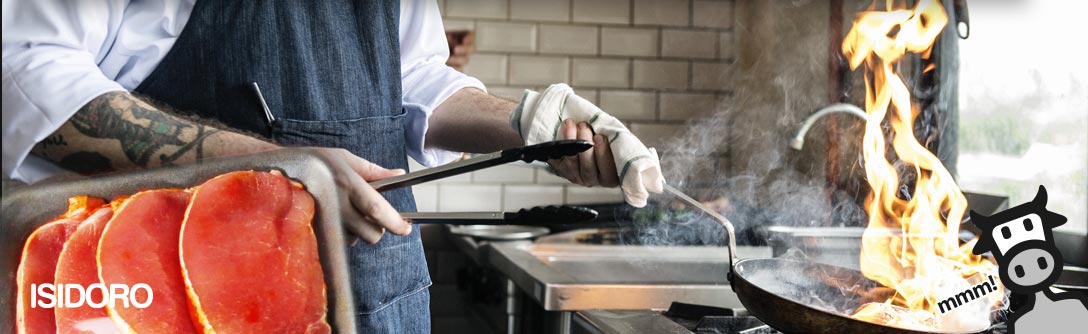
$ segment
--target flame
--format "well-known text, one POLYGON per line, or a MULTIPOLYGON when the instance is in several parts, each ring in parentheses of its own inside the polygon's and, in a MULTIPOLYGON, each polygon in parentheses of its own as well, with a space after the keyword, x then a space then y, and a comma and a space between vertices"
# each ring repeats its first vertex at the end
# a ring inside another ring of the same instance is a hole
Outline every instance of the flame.
POLYGON ((937 293, 948 286, 950 278, 963 280, 976 274, 997 272, 995 264, 971 253, 975 240, 960 246, 958 237, 959 227, 967 206, 965 197, 937 157, 916 140, 912 126, 919 109, 912 105, 909 89, 897 73, 896 62, 907 53, 914 53, 928 59, 935 40, 949 20, 938 0, 920 0, 914 8, 896 8, 892 0, 887 3, 888 11, 867 11, 859 14, 843 42, 843 50, 853 70, 864 64, 867 71, 865 108, 869 116, 863 139, 864 168, 871 191, 865 203, 869 221, 862 240, 860 267, 865 276, 895 290, 895 294, 882 304, 878 303, 865 305, 855 312, 854 318, 908 327, 941 327, 937 303, 947 297, 937 293), (908 200, 898 197, 902 185, 896 165, 907 166, 914 171, 915 183, 908 200), (890 137, 894 155, 886 151, 886 135, 890 137), (885 118, 890 129, 887 135, 882 128, 885 118), (903 310, 897 313, 888 311, 891 306, 903 310), (920 319, 927 313, 935 319, 920 319))

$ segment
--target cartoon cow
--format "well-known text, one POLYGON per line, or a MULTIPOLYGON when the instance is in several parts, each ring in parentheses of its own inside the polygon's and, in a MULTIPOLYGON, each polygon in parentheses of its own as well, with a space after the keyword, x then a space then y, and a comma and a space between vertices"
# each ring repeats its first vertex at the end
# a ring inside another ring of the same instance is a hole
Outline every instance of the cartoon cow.
POLYGON ((1088 324, 1088 297, 1072 293, 1054 293, 1048 288, 1059 278, 1063 265, 1062 258, 1054 243, 1052 230, 1068 221, 1065 216, 1046 210, 1047 195, 1045 187, 1040 186, 1036 196, 1032 201, 989 216, 984 216, 972 211, 970 215, 973 222, 983 233, 972 252, 979 255, 991 251, 1000 268, 999 275, 1003 285, 1012 291, 1027 295, 1033 295, 1033 299, 1012 313, 1009 318, 1010 333, 1061 333, 1088 324))

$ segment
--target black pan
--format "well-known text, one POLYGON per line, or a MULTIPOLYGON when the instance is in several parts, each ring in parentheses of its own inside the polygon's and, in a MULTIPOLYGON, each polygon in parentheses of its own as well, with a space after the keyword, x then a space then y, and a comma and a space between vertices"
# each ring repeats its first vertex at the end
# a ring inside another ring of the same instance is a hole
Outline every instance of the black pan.
POLYGON ((667 184, 663 188, 687 204, 703 211, 721 224, 727 233, 731 268, 728 279, 734 291, 749 313, 782 333, 878 333, 901 334, 942 333, 977 333, 987 329, 980 329, 974 332, 919 331, 863 321, 849 316, 858 306, 869 301, 883 301, 882 298, 866 297, 866 293, 879 290, 880 284, 866 278, 859 271, 824 264, 778 258, 737 260, 735 234, 732 224, 728 219, 667 184))

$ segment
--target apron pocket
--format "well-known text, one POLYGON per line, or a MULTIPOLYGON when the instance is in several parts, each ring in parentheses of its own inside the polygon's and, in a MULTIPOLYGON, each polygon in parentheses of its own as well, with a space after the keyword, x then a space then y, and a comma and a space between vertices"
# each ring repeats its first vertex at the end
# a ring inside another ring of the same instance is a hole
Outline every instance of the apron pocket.
POLYGON ((273 137, 280 145, 296 145, 334 147, 339 147, 354 151, 356 147, 346 146, 365 146, 359 141, 377 143, 384 141, 391 143, 402 141, 406 111, 402 109, 393 116, 383 116, 367 117, 343 120, 303 120, 284 118, 277 119, 273 125, 273 137), (400 135, 394 139, 389 137, 393 135, 400 135))
MULTIPOLYGON (((418 229, 414 229, 411 235, 402 237, 386 233, 378 244, 372 245, 361 242, 352 248, 351 258, 352 264, 352 283, 356 312, 361 315, 371 316, 389 307, 416 293, 427 293, 426 288, 430 286, 431 282, 427 269, 422 246, 419 238, 418 229)), ((428 305, 403 305, 410 309, 420 308, 417 313, 427 310, 428 305)))

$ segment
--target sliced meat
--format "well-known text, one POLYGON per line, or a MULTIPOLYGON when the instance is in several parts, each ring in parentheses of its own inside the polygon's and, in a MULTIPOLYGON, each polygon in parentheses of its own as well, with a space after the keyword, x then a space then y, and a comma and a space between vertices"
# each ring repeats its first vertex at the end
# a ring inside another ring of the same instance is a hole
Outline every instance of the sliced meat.
POLYGON ((306 191, 278 173, 243 171, 221 175, 203 184, 194 190, 181 231, 180 247, 182 271, 195 318, 204 333, 329 333, 330 328, 326 320, 326 293, 316 240, 311 224, 314 213, 314 200, 306 191))
MULTIPOLYGON (((58 261, 54 282, 58 290, 61 285, 75 284, 90 291, 85 294, 82 306, 76 307, 58 307, 54 308, 56 319, 57 333, 61 334, 72 333, 107 333, 116 332, 116 328, 108 317, 105 307, 92 307, 91 304, 103 303, 107 297, 101 289, 92 289, 92 285, 99 283, 95 258, 99 239, 104 228, 112 215, 113 209, 108 206, 103 206, 81 223, 69 239, 65 242, 58 261)), ((63 298, 78 303, 79 296, 67 296, 63 298)), ((66 295, 70 291, 64 291, 66 295)))
MULTIPOLYGON (((93 211, 105 204, 103 200, 86 196, 79 196, 68 199, 68 211, 60 217, 39 227, 30 235, 25 243, 17 273, 17 297, 19 302, 16 307, 16 327, 18 333, 56 333, 55 315, 52 308, 36 307, 31 307, 31 288, 46 283, 53 283, 59 257, 65 243, 81 222, 87 218, 93 211)), ((38 302, 50 302, 39 295, 38 302)))
MULTIPOLYGON (((122 303, 108 306, 107 311, 116 324, 130 333, 197 333, 189 313, 188 303, 181 271, 178 248, 180 229, 189 200, 189 192, 178 189, 164 189, 140 192, 121 203, 102 233, 97 250, 98 275, 103 284, 123 284, 130 287, 140 283, 149 285, 153 294, 153 302, 145 308, 125 307, 122 303)), ((147 298, 141 290, 135 301, 143 301, 147 298)))

